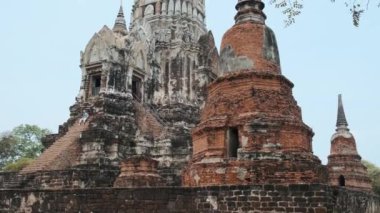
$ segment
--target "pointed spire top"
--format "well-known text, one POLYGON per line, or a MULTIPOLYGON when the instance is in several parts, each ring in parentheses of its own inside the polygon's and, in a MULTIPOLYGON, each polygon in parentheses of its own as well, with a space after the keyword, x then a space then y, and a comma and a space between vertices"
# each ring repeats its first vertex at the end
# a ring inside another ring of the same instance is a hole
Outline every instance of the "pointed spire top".
POLYGON ((122 0, 120 2, 120 7, 115 23, 113 30, 116 33, 120 33, 122 35, 126 35, 127 33, 126 21, 124 15, 122 3, 122 0))
POLYGON ((123 5, 123 4, 122 0, 120 0, 120 6, 118 14, 117 18, 118 17, 123 17, 124 19, 123 5))
POLYGON ((348 123, 345 114, 343 105, 342 96, 343 95, 339 94, 338 99, 338 111, 337 122, 336 127, 337 125, 337 131, 340 130, 348 130, 348 123))
POLYGON ((242 23, 240 22, 250 21, 264 24, 265 22, 266 16, 263 11, 265 4, 260 0, 238 0, 238 2, 235 8, 238 11, 236 17, 235 15, 235 19, 236 23, 242 23))

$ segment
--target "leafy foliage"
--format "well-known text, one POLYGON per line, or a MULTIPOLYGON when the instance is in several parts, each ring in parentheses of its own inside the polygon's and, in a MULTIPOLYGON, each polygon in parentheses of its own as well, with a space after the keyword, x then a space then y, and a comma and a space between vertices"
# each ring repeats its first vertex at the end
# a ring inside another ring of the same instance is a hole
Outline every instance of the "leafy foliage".
POLYGON ((380 195, 380 168, 373 164, 367 161, 363 161, 363 164, 367 167, 368 173, 372 182, 373 189, 376 194, 380 195))
POLYGON ((274 5, 275 8, 281 9, 281 10, 285 17, 284 22, 284 23, 286 27, 291 25, 291 24, 295 23, 295 18, 300 15, 303 8, 303 0, 269 0, 269 4, 272 5, 274 5))
MULTIPOLYGON (((369 9, 371 2, 371 0, 350 0, 344 0, 344 3, 346 7, 350 8, 350 11, 352 15, 353 25, 357 27, 359 26, 361 17, 364 13, 365 11, 369 9)), ((372 0, 373 1, 378 2, 376 3, 377 7, 380 7, 380 0, 372 0)), ((332 2, 336 2, 336 0, 331 0, 332 2)))
POLYGON ((22 158, 12 163, 7 164, 3 169, 3 171, 8 172, 17 172, 21 170, 25 167, 32 163, 34 159, 28 158, 22 158))
POLYGON ((31 125, 25 124, 27 125, 21 125, 13 129, 12 133, 10 133, 14 136, 18 143, 18 145, 17 149, 20 153, 20 157, 23 157, 34 158, 40 155, 43 148, 41 141, 42 138, 47 135, 51 133, 50 130, 44 129, 41 128, 35 125, 31 125))
MULTIPOLYGON (((352 15, 353 25, 357 27, 359 26, 361 16, 368 8, 370 1, 371 0, 345 0, 344 3, 346 7, 350 8, 350 11, 352 15), (364 8, 364 5, 366 5, 366 8, 364 8)), ((330 1, 334 2, 337 0, 332 0, 330 1)), ((379 5, 380 7, 380 2, 379 5)))
MULTIPOLYGON (((269 0, 269 4, 274 6, 275 8, 279 8, 285 16, 284 22, 286 27, 294 23, 295 23, 296 17, 300 15, 302 11, 303 7, 303 0, 269 0)), ((352 16, 353 24, 354 26, 358 27, 360 23, 360 20, 365 11, 368 10, 369 6, 370 6, 371 0, 348 0, 344 0, 344 3, 347 8, 349 8, 352 16)), ((380 7, 380 0, 373 0, 372 1, 376 1, 377 8, 378 7, 380 7)), ((336 2, 336 0, 331 0, 331 2, 336 2)))
POLYGON ((16 146, 17 148, 17 140, 9 133, 3 133, 1 137, 0 138, 0 169, 9 163, 13 162, 17 159, 18 153, 16 146))
MULTIPOLYGON (((30 125, 26 124, 15 127, 11 132, 3 133, 0 137, 0 169, 21 159, 31 159, 35 158, 40 155, 43 148, 41 140, 44 136, 51 133, 49 130, 41 128, 35 125, 30 125)), ((21 161, 17 163, 22 165, 26 161, 21 161)))

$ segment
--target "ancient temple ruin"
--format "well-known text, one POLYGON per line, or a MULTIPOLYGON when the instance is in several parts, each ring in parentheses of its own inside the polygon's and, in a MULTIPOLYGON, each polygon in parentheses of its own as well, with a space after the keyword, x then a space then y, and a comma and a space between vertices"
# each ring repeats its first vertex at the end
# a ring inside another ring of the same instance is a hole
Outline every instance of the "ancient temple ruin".
MULTIPOLYGON (((204 1, 169 1, 135 1, 129 31, 127 27, 122 6, 120 8, 113 29, 105 26, 91 38, 81 56, 82 81, 75 105, 71 107, 71 117, 58 136, 46 144, 52 144, 40 158, 46 164, 54 165, 54 170, 79 169, 83 171, 88 169, 97 170, 118 171, 122 161, 132 161, 137 163, 136 158, 150 158, 158 162, 156 170, 165 180, 165 185, 180 185, 181 171, 191 156, 192 147, 190 131, 199 120, 199 109, 204 103, 206 92, 206 86, 218 76, 219 68, 219 58, 212 34, 206 30, 204 1), (55 160, 48 162, 43 157, 57 145, 54 141, 71 133, 83 111, 88 111, 91 115, 88 127, 80 132, 81 138, 77 138, 75 157, 60 148, 60 154, 56 156, 63 161, 71 161, 66 164, 57 166, 55 160)), ((37 160, 34 164, 24 169, 22 173, 26 174, 49 170, 38 166, 42 164, 37 160)), ((116 177, 110 177, 112 181, 116 177)))
POLYGON ((331 153, 327 167, 313 153, 312 138, 315 132, 303 122, 301 110, 292 94, 293 83, 282 74, 278 47, 274 32, 265 24, 264 3, 259 0, 237 0, 235 23, 224 35, 219 55, 212 33, 208 31, 205 22, 205 0, 135 0, 131 15, 131 22, 128 28, 122 6, 112 29, 105 26, 91 38, 81 55, 80 64, 82 75, 79 91, 75 104, 70 107, 70 118, 59 129, 59 134, 50 135, 43 140, 45 150, 38 159, 18 173, 0 173, 0 211, 17 212, 319 212, 344 212, 348 209, 354 212, 380 212, 380 200, 372 192, 370 179, 357 151, 355 141, 348 129, 341 98, 339 100, 337 129, 331 141, 331 153), (83 125, 79 121, 86 112, 89 116, 83 125))

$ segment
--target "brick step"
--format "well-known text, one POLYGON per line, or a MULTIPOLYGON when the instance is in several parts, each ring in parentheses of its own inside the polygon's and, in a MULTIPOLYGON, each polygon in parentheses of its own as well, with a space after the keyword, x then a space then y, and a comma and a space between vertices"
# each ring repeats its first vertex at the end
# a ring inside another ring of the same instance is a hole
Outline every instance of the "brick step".
POLYGON ((46 150, 30 165, 23 169, 20 173, 31 173, 44 170, 50 170, 65 169, 65 167, 72 165, 77 158, 75 157, 76 153, 69 153, 79 149, 80 147, 79 143, 77 143, 79 139, 82 132, 88 129, 88 122, 84 125, 80 125, 77 121, 73 126, 69 128, 68 132, 62 137, 57 140, 46 150), (62 161, 65 157, 66 162, 62 161))
POLYGON ((165 126, 164 128, 163 123, 160 119, 156 112, 150 109, 146 106, 136 101, 134 103, 136 110, 136 114, 138 122, 138 125, 143 134, 151 134, 155 137, 159 137, 165 130, 165 126))

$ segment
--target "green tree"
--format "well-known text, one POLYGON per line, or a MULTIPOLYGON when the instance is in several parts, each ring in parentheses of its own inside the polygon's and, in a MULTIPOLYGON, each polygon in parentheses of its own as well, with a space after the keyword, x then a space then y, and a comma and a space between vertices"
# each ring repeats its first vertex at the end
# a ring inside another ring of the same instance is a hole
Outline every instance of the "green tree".
POLYGON ((17 140, 9 133, 3 133, 0 137, 0 168, 1 168, 10 163, 15 161, 16 160, 18 155, 17 146, 17 140))
POLYGON ((41 128, 35 125, 27 125, 21 125, 16 127, 10 132, 5 133, 1 134, 0 139, 0 169, 3 169, 7 167, 7 165, 13 164, 13 167, 11 166, 9 170, 16 170, 12 168, 20 168, 19 164, 20 165, 25 165, 25 162, 30 162, 30 159, 33 159, 40 155, 43 148, 41 141, 42 138, 51 132, 50 130, 41 128))
POLYGON ((17 149, 20 153, 20 157, 34 158, 40 155, 43 148, 43 146, 41 142, 41 139, 48 134, 52 134, 50 130, 41 128, 36 125, 32 125, 24 124, 26 125, 21 125, 16 127, 12 130, 11 134, 17 141, 17 149))
POLYGON ((378 167, 374 164, 367 161, 363 161, 363 164, 367 167, 368 173, 372 182, 373 189, 376 194, 380 195, 380 168, 378 167))

